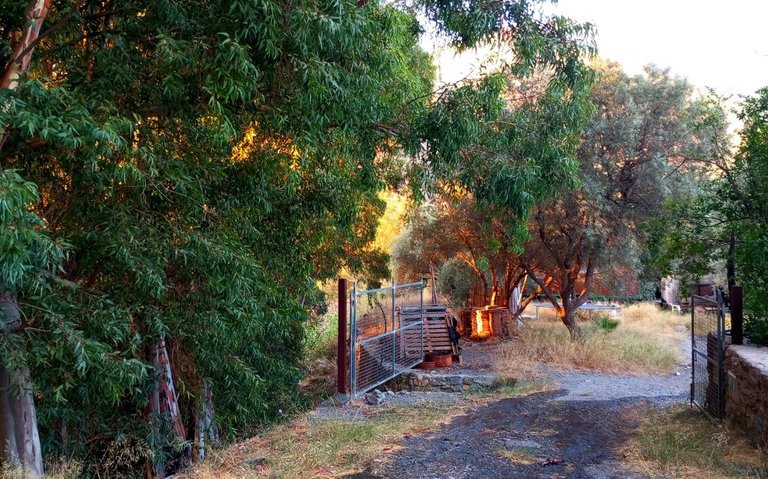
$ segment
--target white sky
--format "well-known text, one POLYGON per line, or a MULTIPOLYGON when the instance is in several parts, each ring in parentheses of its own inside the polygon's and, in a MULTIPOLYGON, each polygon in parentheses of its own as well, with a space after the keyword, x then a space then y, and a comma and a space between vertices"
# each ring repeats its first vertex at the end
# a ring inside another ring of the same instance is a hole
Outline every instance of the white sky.
MULTIPOLYGON (((760 88, 768 86, 768 0, 559 0, 556 5, 544 4, 544 11, 567 16, 581 22, 592 22, 596 27, 599 56, 620 62, 629 74, 641 73, 643 66, 652 63, 663 68, 670 68, 672 73, 686 78, 697 87, 712 87, 719 93, 738 101, 740 95, 750 95, 760 88)), ((423 47, 436 54, 439 67, 439 81, 453 82, 471 73, 472 77, 480 73, 479 66, 488 50, 457 55, 449 50, 435 48, 434 38, 427 35, 422 39, 423 47)))
POLYGON ((629 74, 639 73, 643 65, 653 63, 661 67, 669 67, 673 73, 685 77, 693 84, 700 87, 713 87, 723 95, 749 95, 759 88, 768 86, 768 0, 559 0, 553 11, 581 22, 587 21, 596 25, 598 34, 597 41, 600 57, 621 62, 629 74))

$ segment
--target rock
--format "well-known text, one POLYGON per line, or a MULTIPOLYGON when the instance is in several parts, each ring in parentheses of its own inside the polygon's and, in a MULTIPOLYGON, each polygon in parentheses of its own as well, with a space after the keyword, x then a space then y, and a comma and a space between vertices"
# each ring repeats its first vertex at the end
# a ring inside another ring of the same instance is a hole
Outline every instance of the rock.
POLYGON ((249 468, 257 468, 266 465, 267 461, 267 459, 263 457, 254 457, 250 458, 247 458, 244 462, 245 466, 249 468))
POLYGON ((350 395, 339 393, 338 392, 329 398, 321 402, 320 407, 330 407, 343 406, 347 404, 351 401, 350 395))
POLYGON ((384 400, 382 393, 376 394, 376 391, 372 392, 374 393, 369 393, 365 395, 365 403, 371 405, 375 406, 381 404, 384 400))

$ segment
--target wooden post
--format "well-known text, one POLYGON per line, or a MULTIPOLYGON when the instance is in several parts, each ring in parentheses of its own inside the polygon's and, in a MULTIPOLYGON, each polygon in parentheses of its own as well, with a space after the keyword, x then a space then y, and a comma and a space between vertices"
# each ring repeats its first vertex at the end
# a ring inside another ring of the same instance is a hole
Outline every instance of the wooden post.
POLYGON ((337 350, 337 392, 341 394, 346 394, 349 392, 348 381, 348 352, 347 323, 348 317, 347 304, 347 287, 348 289, 347 279, 343 278, 338 278, 338 327, 337 350))
POLYGON ((743 344, 743 287, 738 285, 733 285, 730 289, 730 300, 731 322, 731 326, 732 344, 739 345, 743 344))

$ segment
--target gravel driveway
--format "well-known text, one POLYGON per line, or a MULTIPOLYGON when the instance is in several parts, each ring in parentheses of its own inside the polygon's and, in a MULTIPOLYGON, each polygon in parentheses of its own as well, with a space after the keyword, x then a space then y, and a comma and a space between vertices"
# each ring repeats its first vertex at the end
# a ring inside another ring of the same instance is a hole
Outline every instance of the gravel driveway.
POLYGON ((578 479, 628 479, 645 477, 622 466, 622 448, 644 414, 654 407, 687 401, 691 369, 686 365, 679 365, 673 372, 654 376, 631 376, 582 371, 560 371, 548 368, 542 369, 546 380, 557 387, 556 391, 500 400, 455 418, 438 431, 406 438, 404 450, 385 466, 361 475, 349 476, 359 478, 445 479, 569 478, 578 479))

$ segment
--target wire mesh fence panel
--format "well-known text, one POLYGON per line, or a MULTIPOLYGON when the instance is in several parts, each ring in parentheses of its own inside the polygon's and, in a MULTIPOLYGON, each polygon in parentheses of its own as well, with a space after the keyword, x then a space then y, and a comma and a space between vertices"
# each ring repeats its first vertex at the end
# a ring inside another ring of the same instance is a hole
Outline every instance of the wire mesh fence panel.
POLYGON ((403 370, 411 368, 415 366, 421 362, 423 358, 422 331, 422 323, 412 323, 399 329, 395 334, 395 340, 397 347, 395 353, 395 361, 398 366, 398 369, 403 370))
POLYGON ((393 282, 391 286, 359 292, 356 285, 351 297, 350 341, 352 345, 350 359, 350 381, 353 396, 365 392, 391 379, 422 361, 423 357, 423 282, 399 285, 393 282))
POLYGON ((719 418, 723 417, 724 397, 724 372, 723 368, 724 350, 724 322, 725 318, 723 305, 710 299, 693 295, 691 301, 692 372, 691 395, 691 403, 697 406, 712 417, 719 418))

